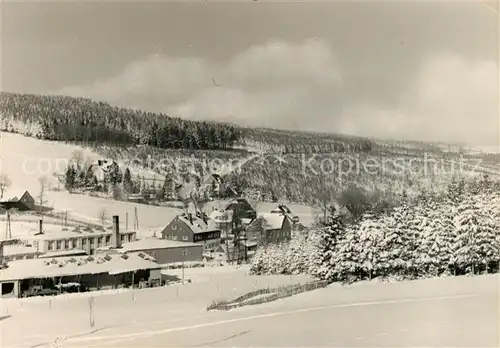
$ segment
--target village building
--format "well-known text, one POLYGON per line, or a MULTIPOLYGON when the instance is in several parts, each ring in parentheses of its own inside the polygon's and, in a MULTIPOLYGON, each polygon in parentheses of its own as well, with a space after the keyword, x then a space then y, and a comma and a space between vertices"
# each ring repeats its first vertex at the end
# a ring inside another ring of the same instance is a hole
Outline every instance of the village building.
POLYGON ((288 217, 291 221, 294 226, 300 222, 300 218, 290 209, 285 205, 283 204, 279 204, 275 209, 271 210, 271 213, 280 215, 284 215, 288 217))
MULTIPOLYGON (((135 241, 137 237, 136 231, 120 231, 117 220, 113 221, 113 226, 107 229, 102 228, 76 227, 71 230, 64 230, 45 233, 43 229, 43 220, 39 221, 39 231, 35 234, 22 237, 23 242, 27 245, 35 247, 41 254, 50 253, 56 253, 62 256, 77 255, 83 252, 90 255, 95 254, 97 249, 105 247, 119 247, 122 243, 135 241)), ((113 219, 117 219, 116 215, 113 219)))
POLYGON ((36 208, 35 200, 31 194, 26 190, 22 190, 18 192, 8 192, 8 198, 0 201, 0 205, 6 210, 13 209, 20 211, 26 211, 35 210, 36 208))
POLYGON ((156 238, 146 238, 131 242, 125 243, 118 249, 120 253, 143 252, 156 259, 157 264, 165 264, 192 261, 203 261, 203 245, 201 244, 186 242, 182 242, 156 238))
POLYGON ((176 216, 163 230, 161 233, 163 239, 200 244, 203 245, 203 253, 215 251, 220 244, 221 235, 221 231, 212 220, 208 219, 208 216, 204 213, 200 216, 195 216, 191 213, 176 216))
POLYGON ((220 195, 225 193, 226 189, 226 186, 224 181, 222 177, 218 174, 209 174, 205 179, 202 184, 207 187, 208 192, 209 191, 213 189, 213 190, 216 196, 220 196, 220 195))
POLYGON ((246 234, 249 241, 255 241, 261 244, 275 244, 291 240, 292 223, 288 216, 282 214, 268 213, 263 213, 256 219, 252 221, 246 230, 246 234))
POLYGON ((254 256, 258 246, 258 244, 256 241, 242 240, 235 243, 232 241, 222 244, 216 249, 213 258, 217 261, 223 261, 231 263, 234 262, 240 263, 246 261, 248 261, 254 256))
POLYGON ((22 240, 17 238, 12 238, 14 239, 2 240, 0 242, 2 251, 2 255, 0 257, 4 262, 8 262, 17 260, 30 259, 37 258, 41 254, 36 247, 30 246, 25 245, 22 240))
POLYGON ((21 297, 40 293, 44 290, 53 290, 60 284, 81 284, 85 289, 92 290, 115 288, 138 284, 142 286, 153 286, 161 284, 161 266, 151 257, 143 253, 129 253, 110 255, 70 257, 47 259, 40 258, 36 259, 13 261, 6 264, 0 271, 0 285, 2 297, 21 297))
POLYGON ((237 217, 239 219, 249 219, 254 220, 257 216, 257 214, 248 201, 244 198, 237 198, 228 203, 224 210, 227 211, 232 211, 233 216, 237 217))
POLYGON ((232 218, 233 211, 231 210, 227 211, 221 210, 214 208, 212 212, 209 217, 209 218, 216 226, 221 232, 223 237, 228 234, 231 234, 233 221, 233 216, 232 218))

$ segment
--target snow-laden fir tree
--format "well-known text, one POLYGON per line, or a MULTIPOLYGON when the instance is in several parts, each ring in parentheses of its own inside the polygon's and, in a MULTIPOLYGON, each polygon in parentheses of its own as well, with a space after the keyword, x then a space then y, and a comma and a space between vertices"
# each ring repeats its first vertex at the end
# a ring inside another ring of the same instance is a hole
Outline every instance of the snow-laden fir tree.
POLYGON ((267 247, 268 255, 266 259, 268 274, 276 274, 278 275, 283 274, 287 274, 288 266, 288 261, 286 257, 286 244, 280 244, 272 244, 267 247))
POLYGON ((475 274, 477 266, 480 262, 479 246, 476 244, 476 240, 479 228, 478 213, 477 207, 471 195, 465 195, 457 208, 457 214, 454 219, 455 229, 456 229, 455 250, 455 260, 458 267, 464 272, 475 274))
POLYGON ((335 214, 328 218, 326 226, 318 228, 317 235, 314 240, 315 244, 314 258, 312 264, 311 275, 322 280, 335 281, 335 271, 334 273, 336 245, 344 230, 344 225, 339 215, 335 214))
POLYGON ((307 273, 308 259, 309 255, 308 254, 307 239, 305 234, 295 234, 292 239, 287 245, 286 257, 288 264, 288 274, 303 274, 307 273))
POLYGON ((335 277, 340 281, 344 283, 351 283, 360 280, 362 276, 360 273, 361 268, 359 259, 360 251, 359 235, 357 226, 348 226, 339 240, 337 246, 334 262, 334 269, 335 277))
POLYGON ((452 211, 449 204, 436 204, 428 207, 428 216, 424 224, 418 248, 418 258, 417 262, 421 275, 431 277, 450 275, 450 272, 453 267, 454 257, 454 252, 455 228, 453 222, 453 218, 452 211))
POLYGON ((266 259, 268 255, 267 248, 262 247, 258 249, 252 258, 251 263, 250 270, 250 274, 255 275, 261 275, 268 274, 268 266, 269 266, 266 261, 266 259))
POLYGON ((380 259, 380 252, 381 254, 380 246, 383 235, 384 226, 381 223, 379 218, 371 214, 365 214, 362 219, 359 225, 359 246, 360 250, 359 257, 360 268, 364 275, 371 279, 376 275, 375 270, 380 259))
POLYGON ((481 194, 475 197, 475 209, 477 216, 479 226, 475 237, 475 241, 478 249, 480 267, 487 273, 490 267, 496 268, 497 265, 500 258, 500 250, 498 242, 498 228, 493 210, 495 207, 491 204, 493 196, 489 194, 481 194))
POLYGON ((411 214, 407 206, 403 205, 394 209, 388 216, 382 216, 380 222, 383 227, 382 234, 382 238, 379 245, 380 253, 380 259, 375 268, 377 274, 384 276, 394 276, 400 278, 410 278, 414 276, 417 243, 416 238, 417 234, 414 230, 410 228, 411 214))

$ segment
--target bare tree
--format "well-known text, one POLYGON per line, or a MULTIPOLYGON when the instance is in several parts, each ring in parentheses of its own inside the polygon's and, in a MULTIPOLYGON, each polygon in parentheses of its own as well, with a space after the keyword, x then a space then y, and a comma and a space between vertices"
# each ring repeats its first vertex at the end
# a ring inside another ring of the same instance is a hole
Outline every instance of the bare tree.
POLYGON ((98 213, 98 216, 101 221, 101 223, 104 227, 108 220, 109 216, 108 212, 104 207, 100 209, 98 213))
POLYGON ((45 203, 47 203, 47 200, 45 200, 45 194, 48 188, 49 184, 49 180, 47 176, 40 176, 38 180, 40 185, 39 198, 39 209, 41 214, 43 215, 43 208, 45 203))
POLYGON ((196 211, 203 212, 203 210, 205 206, 209 201, 208 194, 207 196, 206 192, 202 192, 196 191, 198 192, 193 192, 191 195, 191 200, 195 207, 196 211))
POLYGON ((1 174, 0 175, 0 199, 2 199, 5 192, 11 185, 12 183, 8 175, 4 173, 3 173, 1 174))
POLYGON ((83 152, 84 151, 78 150, 76 150, 71 153, 70 161, 72 161, 76 166, 81 167, 83 166, 85 159, 83 152))
POLYGON ((323 178, 321 188, 322 190, 314 195, 316 205, 321 211, 323 215, 323 222, 325 223, 327 220, 328 213, 333 205, 336 198, 337 194, 336 190, 332 183, 328 182, 323 178))

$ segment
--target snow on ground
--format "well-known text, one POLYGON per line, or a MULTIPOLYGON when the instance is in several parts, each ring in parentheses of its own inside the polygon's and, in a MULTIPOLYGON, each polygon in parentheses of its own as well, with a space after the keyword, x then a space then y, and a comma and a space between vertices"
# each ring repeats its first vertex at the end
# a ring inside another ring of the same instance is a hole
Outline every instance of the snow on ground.
MULTIPOLYGON (((188 315, 194 319, 206 313, 206 306, 215 300, 232 299, 259 288, 274 287, 310 281, 308 276, 247 276, 248 269, 229 267, 195 269, 185 269, 186 278, 195 275, 201 275, 206 272, 205 280, 198 279, 189 284, 168 286, 159 288, 129 291, 104 291, 102 295, 94 293, 94 307, 95 329, 106 327, 124 327, 128 333, 166 322, 175 322, 178 316, 188 315)), ((91 293, 73 294, 52 297, 44 297, 2 300, 2 312, 0 316, 12 316, 0 321, 0 329, 4 346, 28 346, 54 339, 59 336, 67 336, 92 330, 89 323, 89 300, 91 293), (29 327, 29 335, 25 333, 29 327)))
POLYGON ((261 305, 245 307, 225 312, 205 311, 206 305, 217 299, 231 299, 255 289, 297 283, 307 280, 298 276, 278 276, 258 277, 245 275, 245 270, 236 270, 231 274, 218 274, 212 270, 212 281, 125 292, 96 297, 93 306, 95 326, 90 328, 89 295, 3 301, 3 315, 12 315, 0 321, 4 346, 32 346, 46 342, 51 346, 58 336, 66 347, 126 347, 236 346, 240 347, 261 346, 414 346, 464 346, 487 347, 498 346, 499 275, 461 277, 393 283, 377 283, 346 287, 336 285, 261 305))

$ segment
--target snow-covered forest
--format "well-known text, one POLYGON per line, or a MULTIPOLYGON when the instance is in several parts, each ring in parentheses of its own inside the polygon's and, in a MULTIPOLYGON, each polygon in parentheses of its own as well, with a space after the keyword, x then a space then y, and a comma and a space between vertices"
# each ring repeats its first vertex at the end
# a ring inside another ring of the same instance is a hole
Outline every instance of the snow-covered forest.
POLYGON ((354 221, 343 221, 339 216, 332 214, 306 234, 298 235, 289 243, 264 247, 259 250, 252 262, 251 272, 255 274, 299 274, 306 273, 321 279, 348 283, 376 278, 393 279, 409 279, 470 274, 493 273, 499 271, 500 253, 500 192, 497 184, 483 180, 466 182, 462 180, 456 180, 449 185, 446 195, 439 195, 423 192, 417 201, 404 202, 399 206, 389 211, 378 213, 367 212, 361 218, 354 221))

